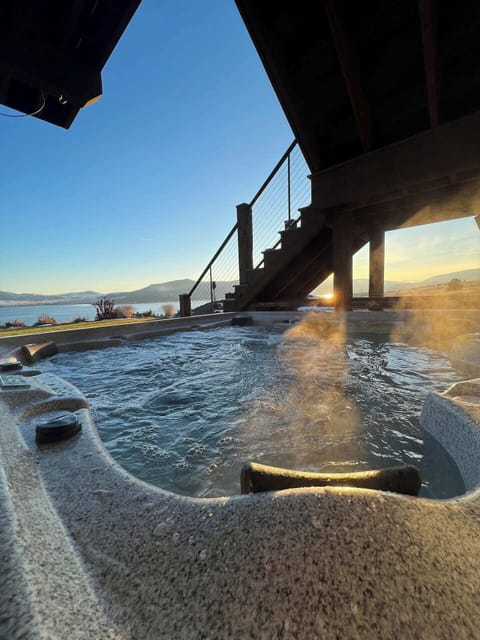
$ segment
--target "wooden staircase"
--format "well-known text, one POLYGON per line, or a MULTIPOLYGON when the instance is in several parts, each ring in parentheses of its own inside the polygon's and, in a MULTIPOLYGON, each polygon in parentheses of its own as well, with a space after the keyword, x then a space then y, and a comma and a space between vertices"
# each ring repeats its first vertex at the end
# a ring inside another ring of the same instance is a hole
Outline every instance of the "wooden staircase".
MULTIPOLYGON (((310 205, 300 210, 300 218, 296 226, 280 231, 281 241, 278 248, 265 250, 263 265, 247 271, 247 283, 234 286, 234 292, 226 294, 224 306, 225 311, 240 311, 248 309, 253 310, 256 306, 266 302, 285 301, 300 302, 332 273, 333 269, 332 225, 322 212, 310 205)), ((365 234, 358 232, 352 239, 352 248, 355 253, 369 241, 365 234)))

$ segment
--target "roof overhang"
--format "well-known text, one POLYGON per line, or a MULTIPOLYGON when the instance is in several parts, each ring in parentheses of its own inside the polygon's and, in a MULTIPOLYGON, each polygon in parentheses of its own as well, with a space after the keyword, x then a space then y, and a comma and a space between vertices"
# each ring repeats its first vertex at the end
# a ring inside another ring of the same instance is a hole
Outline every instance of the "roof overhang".
POLYGON ((18 0, 0 4, 0 103, 26 114, 34 114, 38 118, 68 129, 81 108, 98 99, 102 93, 101 71, 142 0, 72 0, 68 2, 61 0, 18 0))
POLYGON ((418 0, 410 2, 348 2, 344 0, 279 0, 273 3, 254 0, 235 0, 238 8, 297 140, 312 171, 320 171, 409 138, 480 110, 480 4, 472 0, 464 0, 455 3, 436 0, 418 0))

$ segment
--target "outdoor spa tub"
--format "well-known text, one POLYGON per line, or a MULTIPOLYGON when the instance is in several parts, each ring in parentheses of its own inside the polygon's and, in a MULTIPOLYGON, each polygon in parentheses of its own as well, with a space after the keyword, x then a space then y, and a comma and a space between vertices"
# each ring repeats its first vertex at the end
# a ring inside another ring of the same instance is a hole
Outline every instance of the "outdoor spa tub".
MULTIPOLYGON (((94 354, 103 359, 103 376, 120 382, 122 374, 105 364, 113 351, 121 355, 122 348, 64 354, 20 372, 18 386, 4 386, 0 392, 0 552, 3 560, 0 595, 0 638, 312 638, 401 637, 479 638, 480 618, 480 496, 479 381, 467 381, 443 358, 420 346, 422 357, 433 357, 417 369, 415 385, 430 390, 421 392, 421 425, 434 439, 431 467, 441 466, 447 476, 452 474, 460 495, 442 500, 351 488, 308 488, 257 494, 196 498, 159 488, 129 473, 108 454, 93 423, 91 406, 100 426, 103 420, 88 376, 81 391, 63 377, 68 357, 94 354), (58 443, 36 443, 35 427, 62 412, 73 412, 82 431, 58 443), (427 369, 435 381, 432 386, 420 377, 427 369)), ((387 334, 399 320, 398 313, 349 313, 345 345, 354 344, 357 335, 370 359, 375 358, 374 335, 387 334)), ((249 313, 255 325, 276 325, 268 339, 262 328, 258 334, 278 348, 284 328, 294 330, 302 314, 249 313)), ((294 349, 287 381, 313 385, 312 372, 294 349)), ((349 349, 350 377, 367 375, 368 366, 358 362, 358 354, 349 349)), ((403 453, 420 455, 421 443, 403 433, 403 453)), ((392 373, 398 389, 411 394, 407 374, 392 373)), ((238 340, 254 341, 247 327, 233 327, 238 340)), ((387 376, 391 360, 380 367, 372 360, 372 371, 387 376)), ((193 366, 185 342, 183 346, 184 367, 193 366)), ((394 417, 394 405, 381 418, 386 422, 394 417)), ((346 376, 338 366, 334 373, 343 384, 346 376)), ((129 409, 118 402, 120 421, 129 409)), ((312 436, 311 429, 299 435, 304 441, 312 436)), ((137 365, 124 357, 125 370, 137 365)), ((264 366, 276 366, 265 355, 264 366)), ((378 397, 369 401, 379 411, 378 397)), ((332 404, 332 415, 338 414, 338 404, 332 404)), ((427 487, 442 482, 428 479, 427 487)), ((60 352, 70 348, 59 343, 60 352)))

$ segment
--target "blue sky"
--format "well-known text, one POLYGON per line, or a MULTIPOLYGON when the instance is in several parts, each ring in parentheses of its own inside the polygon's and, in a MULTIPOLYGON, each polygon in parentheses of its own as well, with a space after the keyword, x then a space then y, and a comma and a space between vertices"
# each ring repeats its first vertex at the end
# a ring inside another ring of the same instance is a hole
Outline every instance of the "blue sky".
MULTIPOLYGON (((32 118, 0 118, 1 139, 2 247, 0 254, 0 291, 50 293, 94 289, 98 291, 126 290, 187 276, 195 279, 235 220, 235 205, 251 198, 293 137, 233 1, 227 0, 144 0, 102 73, 104 94, 97 103, 81 111, 69 132, 32 118)), ((478 252, 480 235, 472 219, 448 223, 448 230, 421 228, 411 231, 409 239, 388 238, 387 278, 417 280, 442 272, 480 266, 478 252), (433 236, 440 238, 419 271, 419 276, 412 279, 412 245, 429 242, 433 236)), ((364 276, 366 253, 355 260, 358 278, 364 276)))

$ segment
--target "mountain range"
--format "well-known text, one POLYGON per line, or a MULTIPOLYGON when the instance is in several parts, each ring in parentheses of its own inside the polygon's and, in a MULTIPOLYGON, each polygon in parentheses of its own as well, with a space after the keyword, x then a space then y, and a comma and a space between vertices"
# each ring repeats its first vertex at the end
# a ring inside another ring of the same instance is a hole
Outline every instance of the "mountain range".
MULTIPOLYGON (((403 290, 418 288, 439 284, 445 284, 456 278, 462 281, 480 281, 480 268, 477 268, 436 275, 423 280, 414 282, 402 281, 393 281, 385 280, 384 285, 384 289, 386 293, 397 293, 403 290)), ((358 278, 354 279, 353 286, 354 295, 359 296, 368 295, 369 282, 368 278, 358 278)), ((324 282, 311 293, 319 295, 331 292, 331 284, 324 282)))
MULTIPOLYGON (((4 291, 0 291, 0 306, 10 305, 55 304, 69 304, 92 303, 103 296, 114 300, 116 304, 136 304, 164 302, 171 302, 177 300, 179 294, 189 292, 195 283, 192 279, 182 279, 163 283, 153 284, 143 288, 131 291, 110 292, 106 293, 94 291, 71 292, 53 295, 47 295, 31 293, 16 293, 4 291)), ((480 268, 436 275, 419 282, 391 281, 385 281, 385 292, 398 292, 404 289, 447 283, 454 278, 464 281, 480 281, 480 268)), ((234 281, 217 281, 216 299, 222 299, 227 291, 233 291, 234 281)), ((354 295, 366 295, 368 291, 368 279, 354 279, 354 295)), ((196 298, 208 299, 210 295, 208 282, 201 284, 197 291, 196 298)), ((319 295, 330 292, 331 284, 324 283, 314 290, 314 294, 319 295)))
MULTIPOLYGON (((88 304, 93 303, 100 298, 106 297, 113 300, 117 304, 136 304, 164 302, 171 302, 178 299, 179 294, 189 292, 196 282, 190 279, 182 279, 156 284, 152 284, 140 289, 131 291, 102 292, 94 291, 71 292, 59 294, 49 295, 30 293, 16 293, 4 291, 0 291, 0 305, 4 306, 42 304, 88 304)), ((216 281, 217 298, 223 298, 226 291, 232 291, 235 281, 216 281)), ((199 286, 195 295, 196 299, 206 299, 210 297, 209 282, 204 282, 199 286)))

